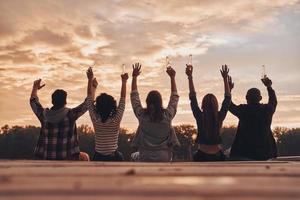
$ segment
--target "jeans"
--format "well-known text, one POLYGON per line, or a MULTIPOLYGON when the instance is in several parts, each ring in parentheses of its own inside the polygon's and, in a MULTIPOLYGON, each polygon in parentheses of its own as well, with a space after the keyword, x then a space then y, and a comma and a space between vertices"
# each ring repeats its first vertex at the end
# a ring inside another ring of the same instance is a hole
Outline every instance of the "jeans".
POLYGON ((193 158, 193 160, 196 162, 206 162, 221 161, 225 161, 225 156, 222 151, 220 151, 214 154, 208 154, 199 150, 198 150, 194 153, 193 158))
POLYGON ((142 162, 171 162, 172 160, 172 153, 171 149, 155 150, 150 150, 140 149, 139 152, 139 161, 142 162))
POLYGON ((100 153, 96 152, 95 153, 93 159, 93 161, 116 161, 114 162, 120 161, 124 161, 124 158, 122 153, 118 151, 116 151, 110 155, 104 155, 100 153))

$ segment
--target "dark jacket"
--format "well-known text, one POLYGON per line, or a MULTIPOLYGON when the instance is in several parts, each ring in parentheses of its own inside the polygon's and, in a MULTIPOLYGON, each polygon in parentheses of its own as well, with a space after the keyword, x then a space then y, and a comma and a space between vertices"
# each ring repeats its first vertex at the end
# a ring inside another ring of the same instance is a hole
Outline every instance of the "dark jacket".
POLYGON ((277 149, 274 137, 273 136, 271 128, 272 118, 277 106, 277 100, 275 92, 270 86, 266 89, 268 90, 269 100, 267 104, 243 104, 238 106, 233 103, 231 103, 229 110, 232 114, 239 118, 239 122, 235 139, 231 149, 231 158, 237 158, 241 157, 246 159, 261 160, 266 160, 277 156, 277 149))

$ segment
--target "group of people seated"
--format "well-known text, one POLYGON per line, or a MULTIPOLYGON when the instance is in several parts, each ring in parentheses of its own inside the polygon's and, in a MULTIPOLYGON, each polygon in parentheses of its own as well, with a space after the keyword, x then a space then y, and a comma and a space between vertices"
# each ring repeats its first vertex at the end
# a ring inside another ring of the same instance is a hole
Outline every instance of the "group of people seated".
MULTIPOLYGON (((192 156, 194 161, 256 160, 268 160, 277 156, 277 147, 271 129, 272 118, 277 105, 276 95, 272 87, 272 81, 267 77, 262 78, 262 82, 267 88, 269 99, 267 104, 260 104, 262 97, 259 89, 255 88, 249 89, 246 96, 247 104, 235 105, 231 98, 231 91, 234 87, 227 65, 223 65, 220 71, 224 82, 224 99, 219 110, 218 101, 214 94, 206 94, 199 106, 193 80, 193 65, 186 65, 186 73, 189 85, 189 97, 192 112, 197 124, 197 136, 196 140, 197 150, 192 156), (239 119, 237 131, 229 156, 225 156, 220 135, 223 123, 228 111, 239 119)), ((91 67, 87 71, 87 96, 81 104, 74 108, 67 108, 67 92, 61 89, 55 90, 52 96, 52 108, 44 108, 39 101, 37 91, 45 86, 40 79, 34 81, 30 101, 31 108, 41 123, 40 135, 35 150, 36 159, 59 160, 79 160, 90 161, 89 155, 84 152, 80 152, 76 124, 78 118, 88 111, 95 131, 95 151, 92 160, 97 161, 124 161, 123 153, 118 150, 118 141, 120 125, 125 108, 126 88, 128 77, 127 72, 121 75, 122 84, 120 98, 118 104, 112 96, 106 93, 102 93, 98 96, 95 95, 98 84, 91 67)), ((171 88, 171 93, 168 105, 165 109, 163 106, 161 93, 156 90, 150 91, 147 96, 145 109, 141 104, 137 84, 137 80, 141 72, 141 64, 135 63, 132 67, 132 79, 130 99, 134 113, 139 123, 132 144, 133 149, 137 151, 131 155, 133 161, 148 162, 171 162, 173 157, 173 147, 180 145, 172 125, 172 120, 176 115, 179 98, 175 78, 176 72, 170 65, 165 72, 170 76, 171 88)))

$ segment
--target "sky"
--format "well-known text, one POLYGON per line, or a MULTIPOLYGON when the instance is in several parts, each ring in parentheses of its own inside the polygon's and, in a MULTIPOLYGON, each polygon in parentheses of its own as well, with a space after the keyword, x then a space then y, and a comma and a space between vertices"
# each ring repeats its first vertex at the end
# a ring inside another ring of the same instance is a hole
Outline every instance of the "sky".
MULTIPOLYGON (((233 92, 233 101, 237 104, 245 103, 245 94, 249 88, 256 87, 262 91, 263 103, 267 103, 267 92, 260 80, 262 72, 262 65, 266 65, 266 73, 272 79, 279 103, 273 119, 273 126, 300 127, 300 0, 217 0, 171 0, 167 1, 155 0, 141 0, 137 1, 123 0, 91 0, 87 1, 81 0, 0 0, 0 125, 40 125, 28 103, 34 79, 41 78, 46 85, 39 93, 40 101, 44 107, 51 107, 51 93, 58 88, 68 91, 68 107, 74 107, 85 99, 87 81, 85 73, 88 66, 92 66, 99 83, 97 93, 106 92, 112 95, 118 100, 120 95, 122 64, 126 64, 126 71, 131 75, 131 63, 142 62, 142 73, 138 80, 138 87, 144 106, 147 93, 153 89, 160 90, 166 107, 170 94, 170 82, 165 70, 165 57, 169 57, 175 70, 180 98, 177 114, 172 124, 196 124, 189 105, 188 92, 188 81, 184 72, 189 54, 193 54, 194 78, 199 104, 206 93, 215 93, 220 105, 224 95, 222 79, 219 70, 222 64, 228 65, 235 84, 233 92)), ((126 107, 121 126, 131 129, 137 128, 137 121, 132 110, 129 97, 131 77, 127 84, 127 96, 126 107)), ((229 113, 224 121, 224 125, 237 125, 237 119, 229 113)), ((78 120, 78 124, 91 124, 88 112, 78 120)))

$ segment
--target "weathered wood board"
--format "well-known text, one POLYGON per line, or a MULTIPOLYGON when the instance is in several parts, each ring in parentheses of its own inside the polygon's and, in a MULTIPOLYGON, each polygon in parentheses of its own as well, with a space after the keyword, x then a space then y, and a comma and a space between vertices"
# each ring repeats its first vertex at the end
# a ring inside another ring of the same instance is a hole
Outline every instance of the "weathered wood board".
POLYGON ((0 200, 20 200, 63 199, 67 200, 90 199, 128 199, 132 200, 141 199, 161 199, 168 200, 187 199, 191 200, 198 199, 243 199, 247 200, 260 199, 300 199, 300 162, 286 161, 251 162, 231 162, 209 163, 140 163, 124 162, 120 163, 102 162, 85 162, 45 161, 26 161, 22 160, 16 161, 2 160, 0 163, 0 200))

